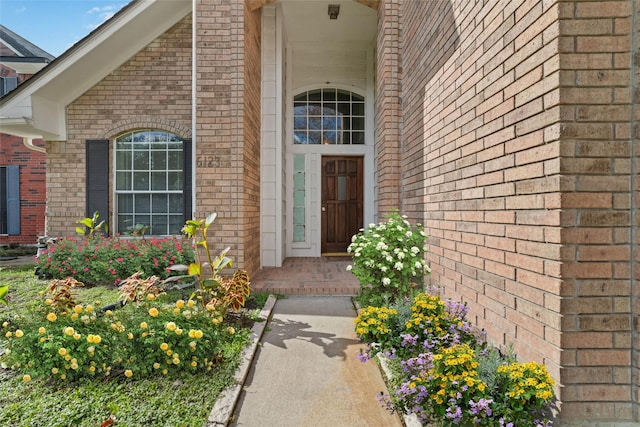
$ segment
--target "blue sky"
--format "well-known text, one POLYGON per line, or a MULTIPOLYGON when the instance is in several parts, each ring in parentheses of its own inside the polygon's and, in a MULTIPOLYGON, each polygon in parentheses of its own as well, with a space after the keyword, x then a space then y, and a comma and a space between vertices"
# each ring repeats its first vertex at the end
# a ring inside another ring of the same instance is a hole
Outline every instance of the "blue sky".
POLYGON ((0 0, 0 23, 27 40, 54 56, 58 56, 84 37, 128 3, 130 0, 0 0))

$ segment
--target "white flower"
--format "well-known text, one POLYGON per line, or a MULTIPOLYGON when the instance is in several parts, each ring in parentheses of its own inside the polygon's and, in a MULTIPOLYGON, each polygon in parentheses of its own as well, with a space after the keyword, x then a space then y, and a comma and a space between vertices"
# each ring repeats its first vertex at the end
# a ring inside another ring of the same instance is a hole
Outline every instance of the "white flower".
POLYGON ((384 273, 387 272, 388 268, 385 266, 379 266, 380 271, 384 273))
POLYGON ((391 281, 389 278, 386 277, 382 279, 382 281, 383 285, 387 286, 388 285, 392 282, 391 281))
POLYGON ((421 261, 416 261, 415 264, 415 268, 420 269, 423 267, 421 261))
POLYGON ((399 271, 401 271, 403 268, 404 267, 402 263, 400 262, 396 262, 394 266, 395 269, 399 271))
POLYGON ((405 233, 405 237, 409 238, 413 235, 412 231, 408 231, 405 233))
POLYGON ((374 267, 374 261, 372 260, 368 260, 366 261, 365 262, 365 266, 370 268, 374 267))
POLYGON ((431 273, 431 270, 429 266, 427 265, 425 265, 424 268, 427 273, 431 273))
POLYGON ((397 255, 400 260, 404 259, 405 257, 405 253, 403 252, 399 252, 397 255))
POLYGON ((378 242, 376 245, 376 249, 377 251, 381 251, 387 249, 387 245, 383 242, 378 242))
POLYGON ((374 228, 376 225, 377 224, 371 223, 368 225, 368 228, 374 228))
POLYGON ((346 269, 347 271, 351 271, 352 269, 352 265, 347 265, 346 269))
POLYGON ((412 249, 410 249, 413 255, 417 255, 420 251, 420 249, 418 247, 414 246, 412 247, 410 248, 412 249))
POLYGON ((385 258, 387 262, 393 262, 393 258, 390 256, 386 256, 385 258))

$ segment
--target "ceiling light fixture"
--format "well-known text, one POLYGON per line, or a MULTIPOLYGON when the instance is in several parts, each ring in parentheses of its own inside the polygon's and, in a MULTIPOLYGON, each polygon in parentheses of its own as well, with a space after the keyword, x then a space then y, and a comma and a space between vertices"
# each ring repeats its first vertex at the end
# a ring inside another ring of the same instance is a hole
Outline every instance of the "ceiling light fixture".
POLYGON ((330 19, 334 20, 337 19, 340 11, 340 5, 333 4, 329 4, 328 7, 328 14, 330 18, 330 19))

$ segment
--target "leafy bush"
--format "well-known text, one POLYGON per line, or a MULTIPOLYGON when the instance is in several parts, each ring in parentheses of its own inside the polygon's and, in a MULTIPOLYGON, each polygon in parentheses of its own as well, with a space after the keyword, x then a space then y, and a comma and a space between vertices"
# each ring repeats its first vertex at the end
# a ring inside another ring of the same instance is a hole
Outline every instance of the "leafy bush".
POLYGON ((424 274, 430 271, 424 260, 426 235, 421 224, 411 225, 405 216, 401 216, 396 212, 392 212, 385 221, 378 224, 371 224, 354 236, 348 248, 348 252, 353 254, 353 266, 348 267, 360 282, 360 291, 358 299, 362 306, 371 305, 376 306, 387 305, 412 296, 417 283, 422 285, 424 274))
POLYGON ((182 239, 170 237, 165 238, 123 239, 118 236, 111 238, 96 234, 89 238, 83 239, 68 237, 51 244, 37 260, 37 272, 42 277, 56 279, 63 279, 67 277, 73 277, 78 281, 88 285, 107 284, 117 284, 124 279, 139 271, 143 277, 157 276, 162 279, 175 275, 169 268, 174 265, 192 263, 195 258, 194 251, 190 244, 182 239))
POLYGON ((2 325, 8 348, 2 358, 3 364, 22 372, 24 381, 30 381, 35 378, 66 380, 77 380, 84 377, 95 378, 123 375, 136 378, 186 371, 195 373, 208 370, 229 356, 227 349, 246 343, 248 332, 236 333, 234 326, 223 323, 223 319, 203 309, 193 300, 169 302, 158 289, 158 278, 140 282, 143 292, 133 292, 137 296, 119 310, 101 312, 91 305, 75 303, 72 291, 76 283, 73 279, 68 279, 58 286, 50 286, 48 295, 30 315, 12 317, 2 325))
POLYGON ((380 396, 390 410, 416 414, 424 423, 433 422, 441 425, 516 426, 550 426, 555 407, 554 382, 543 365, 535 363, 517 363, 514 357, 502 357, 497 350, 487 346, 483 336, 466 320, 467 306, 450 300, 444 301, 437 295, 419 293, 412 302, 410 315, 405 314, 401 303, 398 308, 372 307, 364 308, 356 319, 356 334, 369 348, 358 356, 364 362, 380 351, 389 356, 400 369, 395 369, 395 375, 390 384, 390 396, 380 396))

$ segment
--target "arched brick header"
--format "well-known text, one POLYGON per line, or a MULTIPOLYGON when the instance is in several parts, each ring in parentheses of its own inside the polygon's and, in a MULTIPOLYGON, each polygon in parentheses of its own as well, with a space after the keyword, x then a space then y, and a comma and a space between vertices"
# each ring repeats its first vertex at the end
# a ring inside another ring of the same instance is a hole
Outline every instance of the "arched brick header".
POLYGON ((132 117, 126 120, 123 120, 113 124, 104 130, 101 136, 103 138, 110 139, 122 133, 137 129, 158 129, 170 132, 184 139, 191 138, 191 128, 167 119, 160 117, 132 117))

